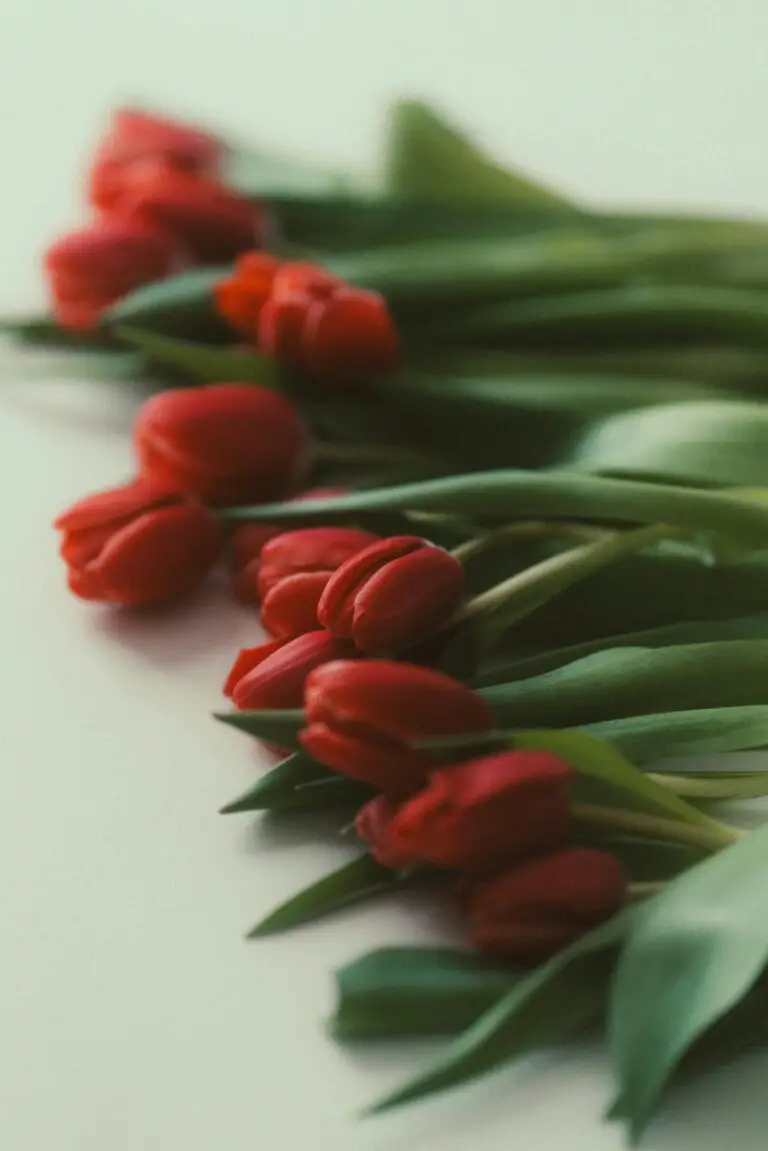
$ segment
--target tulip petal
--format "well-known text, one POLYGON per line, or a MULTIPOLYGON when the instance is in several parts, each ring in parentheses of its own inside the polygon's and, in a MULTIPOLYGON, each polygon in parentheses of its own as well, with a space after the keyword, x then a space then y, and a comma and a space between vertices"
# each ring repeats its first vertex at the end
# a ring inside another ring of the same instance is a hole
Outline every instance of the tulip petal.
POLYGON ((329 572, 301 572, 283 579, 273 586, 263 599, 261 610, 261 622, 266 631, 278 638, 289 639, 318 629, 317 606, 330 576, 329 572))
POLYGON ((362 651, 370 653, 401 650, 410 647, 428 637, 447 623, 461 604, 465 584, 463 567, 457 559, 441 548, 427 547, 395 560, 372 575, 355 597, 352 635, 357 645, 362 651))
POLYGON ((413 793, 425 781, 429 763, 423 754, 396 747, 391 748, 364 740, 353 734, 348 734, 321 722, 314 722, 303 730, 299 736, 302 747, 318 761, 348 777, 378 788, 390 795, 405 796, 413 793))

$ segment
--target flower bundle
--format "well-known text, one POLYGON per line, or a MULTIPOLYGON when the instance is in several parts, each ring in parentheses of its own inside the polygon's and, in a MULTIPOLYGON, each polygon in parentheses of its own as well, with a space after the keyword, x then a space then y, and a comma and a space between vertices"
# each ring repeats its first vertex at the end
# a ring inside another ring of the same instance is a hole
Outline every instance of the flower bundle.
POLYGON ((117 113, 86 178, 93 223, 53 244, 45 256, 51 316, 4 326, 22 340, 97 350, 92 371, 144 378, 155 392, 138 410, 134 433, 135 475, 124 485, 80 500, 56 520, 71 590, 82 599, 127 608, 183 597, 226 561, 233 595, 259 616, 269 640, 239 652, 223 690, 233 706, 216 718, 264 742, 280 760, 223 812, 328 809, 359 842, 360 854, 260 920, 253 937, 288 929, 383 893, 421 884, 465 937, 466 949, 390 947, 361 957, 338 972, 337 1037, 451 1036, 442 1058, 374 1105, 377 1112, 445 1090, 597 1024, 604 1026, 618 1086, 611 1114, 639 1139, 669 1083, 764 1040, 765 969, 768 962, 768 825, 743 833, 710 805, 768 795, 766 769, 702 771, 697 754, 768 748, 768 407, 768 227, 760 222, 606 213, 582 208, 489 160, 424 105, 403 102, 392 115, 382 186, 370 189, 133 109, 117 113))

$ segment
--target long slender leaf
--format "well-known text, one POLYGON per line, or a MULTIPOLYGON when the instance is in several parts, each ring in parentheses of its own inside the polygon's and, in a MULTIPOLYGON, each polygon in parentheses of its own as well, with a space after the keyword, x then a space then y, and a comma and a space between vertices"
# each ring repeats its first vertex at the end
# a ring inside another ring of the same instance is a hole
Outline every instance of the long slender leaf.
POLYGON ((735 640, 716 643, 684 645, 657 649, 637 648, 617 648, 591 655, 543 675, 481 690, 501 724, 556 727, 582 726, 602 721, 660 712, 768 703, 768 640, 735 640))
POLYGON ((323 917, 343 908, 393 890, 408 881, 408 875, 383 867, 366 852, 314 883, 278 906, 249 931, 248 938, 257 938, 287 930, 323 917))
POLYGON ((732 495, 623 480, 584 476, 569 472, 533 473, 511 469, 369 490, 344 497, 312 501, 311 506, 288 503, 229 509, 226 517, 234 521, 287 522, 297 520, 324 521, 332 517, 363 516, 367 513, 401 510, 444 512, 486 520, 510 520, 516 518, 615 520, 638 523, 664 523, 695 531, 711 532, 758 547, 768 547, 768 508, 732 495))
POLYGON ((201 340, 212 339, 231 340, 231 331, 216 315, 213 297, 213 288, 217 281, 230 273, 229 267, 193 269, 137 289, 124 297, 103 315, 102 324, 108 331, 112 325, 125 325, 160 334, 201 340))
POLYGON ((192 341, 160 336, 142 329, 118 324, 114 329, 116 337, 145 352, 152 362, 184 371, 194 378, 208 382, 235 381, 256 383, 269 387, 280 387, 279 369, 273 359, 254 352, 241 352, 228 347, 209 346, 192 341))
POLYGON ((473 680, 471 686, 475 688, 486 687, 532 677, 555 669, 597 652, 619 647, 645 647, 652 648, 735 639, 768 639, 768 612, 756 615, 722 620, 706 620, 673 624, 667 626, 609 636, 516 659, 492 667, 479 673, 473 680))
POLYGON ((611 1049, 619 1081, 619 1110, 627 1118, 633 1143, 638 1140, 656 1106, 663 1087, 686 1051, 709 1027, 733 1008, 753 987, 768 962, 768 886, 765 881, 765 863, 768 856, 768 827, 764 827, 677 878, 663 893, 647 903, 637 915, 618 965, 610 1006, 611 1049))
POLYGON ((268 771, 241 795, 221 808, 220 814, 228 814, 259 810, 281 809, 286 807, 305 806, 302 793, 307 783, 338 778, 321 765, 302 753, 295 753, 268 771))
POLYGON ((635 911, 631 908, 584 937, 525 978, 451 1045, 442 1057, 430 1067, 372 1105, 367 1113, 380 1113, 472 1080, 514 1059, 567 1038, 600 1015, 607 997, 607 981, 615 953, 630 927, 635 911))
POLYGON ((300 710, 284 709, 286 710, 236 711, 214 714, 214 718, 221 722, 260 739, 275 743, 287 748, 299 750, 298 733, 304 725, 304 713, 300 710))
POLYGON ((454 1034, 468 1026, 507 993, 518 977, 508 969, 495 966, 477 954, 444 948, 388 947, 368 953, 337 971, 338 1004, 329 1025, 336 1038, 349 1039, 454 1034))

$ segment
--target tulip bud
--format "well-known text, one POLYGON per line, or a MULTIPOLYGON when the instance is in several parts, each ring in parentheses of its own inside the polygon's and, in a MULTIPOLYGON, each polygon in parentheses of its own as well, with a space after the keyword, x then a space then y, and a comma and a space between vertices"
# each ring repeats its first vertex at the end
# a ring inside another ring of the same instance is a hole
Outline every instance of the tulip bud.
POLYGON ((318 606, 318 617, 322 625, 336 635, 354 640, 359 649, 367 653, 394 652, 412 647, 438 630, 450 620, 461 602, 464 588, 464 573, 460 562, 448 552, 417 537, 401 536, 377 541, 345 562, 329 581, 318 606))
POLYGON ((298 708, 302 705, 305 681, 310 672, 331 660, 348 659, 354 654, 352 645, 335 639, 326 632, 314 631, 287 642, 278 640, 250 649, 245 649, 240 652, 224 686, 224 694, 231 699, 239 710, 263 710, 298 708))
POLYGON ((52 244, 45 253, 44 260, 54 316, 62 327, 77 331, 87 331, 95 327, 103 311, 132 290, 166 276, 182 264, 181 248, 171 233, 150 222, 131 217, 104 218, 84 228, 69 233, 52 244))
POLYGON ((492 873, 525 856, 551 851, 566 842, 571 824, 569 793, 573 772, 567 763, 554 754, 541 751, 506 751, 433 772, 425 788, 404 804, 393 817, 387 831, 387 846, 395 853, 454 870, 474 874, 492 873))
POLYGON ((299 736, 305 749, 326 766, 392 795, 410 795, 423 784, 430 767, 430 755, 411 746, 417 742, 442 736, 493 730, 494 718, 485 700, 451 678, 433 670, 393 661, 370 660, 359 662, 339 661, 327 664, 309 675, 304 693, 308 726, 299 736))
POLYGON ((117 201, 117 209, 141 216, 177 236, 197 260, 204 263, 215 263, 229 260, 255 244, 261 220, 261 211, 252 201, 228 188, 216 178, 180 169, 162 159, 149 158, 131 163, 124 172, 122 192, 117 201))
POLYGON ((98 148, 88 178, 90 204, 104 211, 113 211, 122 196, 127 166, 139 159, 151 158, 160 159, 177 168, 192 172, 215 174, 225 148, 220 141, 202 130, 125 107, 113 113, 110 129, 98 148))
POLYGON ((318 377, 341 383, 350 383, 390 373, 398 366, 401 354, 397 333, 383 298, 377 293, 348 287, 334 291, 330 298, 314 302, 308 311, 302 334, 302 357, 309 370, 318 377))
POLYGON ((226 504, 266 501, 283 496, 300 478, 308 462, 310 436, 299 411, 288 399, 269 389, 247 384, 223 383, 187 389, 175 389, 153 396, 141 407, 134 429, 134 442, 143 476, 195 493, 210 504, 226 504))
POLYGON ((68 580, 71 590, 81 598, 124 606, 142 605, 180 597, 200 583, 217 559, 221 548, 221 536, 217 521, 204 505, 192 497, 140 480, 128 485, 86 497, 60 515, 53 525, 64 533, 60 552, 68 567, 68 580))
POLYGON ((262 309, 269 297, 276 274, 282 265, 279 259, 264 252, 250 251, 240 256, 236 261, 231 275, 217 282, 214 288, 214 297, 218 314, 237 331, 257 342, 258 321, 262 309))
MULTIPOLYGON (((282 525, 256 524, 247 524, 235 531, 232 541, 231 550, 232 585, 235 598, 245 604, 258 604, 262 601, 258 584, 261 553, 265 544, 271 540, 286 533, 282 525)), ((295 496, 287 502, 298 502, 305 500, 331 498, 348 494, 348 489, 336 487, 310 489, 295 496)), ((370 533, 359 533, 367 537, 366 543, 377 538, 370 533)), ((284 574, 297 574, 297 569, 291 569, 284 574)), ((311 631, 317 627, 315 603, 315 622, 311 631)))
POLYGON ((552 854, 528 860, 494 878, 462 883, 457 891, 459 906, 470 922, 470 943, 479 950, 500 958, 527 965, 545 960, 617 912, 626 897, 627 879, 617 858, 598 850, 575 846, 565 848, 552 854))
POLYGON ((359 837, 367 843, 371 855, 384 866, 396 869, 408 866, 416 861, 414 857, 399 851, 392 844, 389 829, 398 809, 398 805, 391 797, 381 794, 368 801, 358 812, 355 819, 355 829, 359 837))

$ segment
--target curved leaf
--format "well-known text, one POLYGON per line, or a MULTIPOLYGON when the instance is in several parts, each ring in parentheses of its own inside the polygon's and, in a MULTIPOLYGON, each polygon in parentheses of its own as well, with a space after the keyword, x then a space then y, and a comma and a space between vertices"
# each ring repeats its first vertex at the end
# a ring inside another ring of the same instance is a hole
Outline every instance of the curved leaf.
POLYGON ((407 510, 445 512, 485 520, 522 518, 612 520, 639 523, 664 523, 693 531, 711 532, 758 547, 768 546, 768 508, 736 496, 684 488, 589 476, 568 472, 529 472, 509 469, 369 490, 344 497, 312 501, 310 505, 283 503, 228 509, 224 517, 230 520, 262 522, 323 521, 331 517, 359 516, 382 511, 407 510))
POLYGON ((302 753, 295 753, 266 772, 244 793, 220 809, 220 814, 228 814, 259 810, 281 809, 287 807, 304 806, 302 791, 308 783, 337 778, 326 768, 302 753))
POLYGON ((656 1106, 665 1082, 693 1042, 736 1005, 753 987, 768 962, 768 885, 765 881, 765 864, 768 857, 768 827, 763 827, 685 873, 639 910, 620 958, 611 995, 610 1016, 611 1050, 619 1081, 619 1111, 628 1121, 633 1142, 639 1138, 656 1106))
POLYGON ((555 669, 597 652, 620 647, 642 647, 653 648, 736 639, 768 639, 768 612, 756 615, 722 620, 706 620, 678 623, 646 630, 606 636, 597 639, 550 650, 495 665, 475 676, 470 685, 474 688, 487 687, 539 675, 555 669))
POLYGON ((500 722, 520 726, 570 727, 655 712, 768 703, 768 640, 737 640, 718 643, 683 645, 659 649, 618 648, 591 655, 540 676, 481 690, 500 722))
POLYGON ((231 339, 231 330, 217 316, 214 305, 213 288, 216 282, 230 273, 229 267, 196 268, 139 288, 121 299, 102 316, 102 326, 108 328, 112 325, 125 325, 160 334, 202 340, 231 339))
POLYGON ((336 1038, 351 1039, 454 1034, 472 1023, 507 992, 518 977, 508 969, 495 966, 478 954, 444 948, 386 947, 366 954, 337 971, 338 1004, 329 1025, 336 1038))
POLYGON ((280 386, 280 374, 276 362, 270 357, 264 356, 255 351, 249 352, 238 351, 232 348, 212 346, 175 338, 159 336, 151 332, 124 325, 117 325, 114 330, 117 337, 134 347, 141 349, 153 363, 165 365, 184 371, 194 378, 209 382, 233 381, 258 383, 263 386, 276 388, 280 386))
POLYGON ((638 478, 696 486, 768 486, 768 409, 762 404, 731 400, 671 404, 613 416, 591 428, 576 446, 568 465, 580 471, 638 478))
POLYGON ((376 1114, 451 1088, 483 1075, 511 1060, 566 1039, 600 1015, 607 997, 607 983, 616 950, 626 934, 632 921, 635 909, 629 909, 584 937, 523 979, 503 998, 452 1044, 439 1060, 369 1108, 368 1113, 376 1114))
POLYGON ((411 877, 405 873, 394 871, 379 864, 366 852, 314 883, 278 906, 249 931, 248 938, 252 939, 284 931, 328 915, 343 908, 402 886, 411 877))
POLYGON ((761 749, 768 746, 768 705, 748 705, 665 712, 641 715, 587 724, 582 730, 610 743, 634 762, 640 763, 682 757, 761 749))

